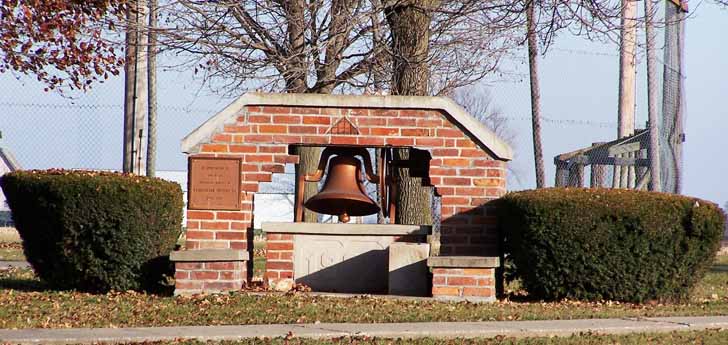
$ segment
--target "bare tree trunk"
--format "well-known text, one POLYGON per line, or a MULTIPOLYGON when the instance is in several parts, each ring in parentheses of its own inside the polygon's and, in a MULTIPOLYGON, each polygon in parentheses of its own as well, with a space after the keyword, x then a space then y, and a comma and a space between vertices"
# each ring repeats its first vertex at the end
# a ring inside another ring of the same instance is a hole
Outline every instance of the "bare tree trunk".
POLYGON ((429 71, 428 59, 430 32, 430 25, 432 17, 432 9, 439 5, 440 0, 431 0, 413 1, 408 0, 404 1, 389 1, 392 3, 384 9, 392 34, 393 70, 391 92, 397 95, 428 95, 429 71))
POLYGON ((157 43, 157 33, 154 31, 157 27, 157 0, 149 0, 149 16, 148 55, 147 60, 148 68, 147 72, 148 78, 148 129, 146 175, 150 177, 155 177, 156 173, 156 159, 157 137, 157 94, 156 65, 157 43))
MULTIPOLYGON (((285 1, 284 9, 285 7, 288 26, 288 43, 290 47, 288 59, 285 69, 282 73, 286 81, 286 91, 289 93, 304 93, 308 90, 306 82, 306 57, 304 53, 305 47, 305 35, 304 37, 305 23, 304 13, 306 2, 302 0, 285 1)), ((295 173, 297 182, 299 176, 315 172, 321 152, 321 148, 317 147, 298 147, 296 152, 299 157, 299 164, 296 165, 295 173)), ((303 198, 304 202, 318 193, 318 183, 312 182, 304 182, 304 192, 303 198)), ((303 207, 303 222, 318 222, 318 214, 303 207)))
POLYGON ((538 49, 536 33, 536 25, 534 17, 535 6, 533 0, 530 0, 527 8, 527 33, 529 62, 530 82, 531 99, 532 121, 532 128, 536 182, 537 188, 545 188, 545 183, 544 168, 541 136, 540 113, 540 94, 538 74, 538 49))
MULTIPOLYGON (((390 1, 385 8, 385 15, 392 34, 393 69, 391 93, 395 95, 428 95, 429 72, 428 57, 432 9, 440 5, 440 0, 431 0, 413 1, 390 1)), ((431 202, 432 188, 423 186, 422 178, 412 177, 408 167, 397 167, 394 172, 396 179, 398 193, 396 198, 397 208, 394 222, 398 224, 432 224, 431 202)), ((409 149, 395 149, 394 154, 395 160, 404 160, 409 159, 410 155, 409 149)), ((425 162, 414 162, 423 164, 425 162)))
MULTIPOLYGON (((395 201, 397 207, 395 215, 395 223, 400 224, 407 224, 430 225, 433 223, 432 214, 432 187, 423 186, 423 181, 421 177, 417 177, 411 176, 411 167, 396 167, 393 172, 396 179, 398 193, 396 194, 395 201)), ((394 150, 394 159, 406 161, 411 157, 410 149, 404 148, 394 150)), ((413 164, 422 164, 424 162, 414 161, 413 164)))
POLYGON ((287 63, 282 71, 283 76, 287 83, 287 92, 292 93, 301 93, 306 92, 307 88, 306 81, 306 71, 305 40, 305 20, 304 16, 305 0, 292 0, 284 2, 288 27, 288 39, 289 49, 287 53, 287 63))

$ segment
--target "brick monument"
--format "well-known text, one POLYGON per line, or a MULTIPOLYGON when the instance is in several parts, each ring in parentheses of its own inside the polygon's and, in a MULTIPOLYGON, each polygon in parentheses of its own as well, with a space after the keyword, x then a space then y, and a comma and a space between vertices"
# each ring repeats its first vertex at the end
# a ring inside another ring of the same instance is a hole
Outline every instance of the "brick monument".
MULTIPOLYGON (((248 93, 239 98, 183 139, 182 149, 190 158, 190 209, 187 214, 187 238, 185 251, 173 253, 172 259, 176 264, 176 294, 240 289, 251 276, 253 201, 260 183, 271 182, 273 174, 283 173, 285 164, 297 164, 294 146, 337 146, 379 148, 413 148, 428 153, 420 163, 426 167, 426 181, 441 200, 439 256, 498 257, 498 234, 494 209, 488 202, 506 193, 506 162, 513 157, 508 145, 454 102, 446 98, 410 96, 345 96, 337 95, 248 93)), ((266 279, 273 284, 283 279, 299 279, 295 271, 295 237, 301 234, 326 232, 318 235, 337 236, 336 229, 311 230, 303 225, 289 227, 277 223, 268 234, 267 266, 266 279)), ((368 232, 365 224, 352 224, 352 236, 387 236, 388 240, 376 239, 379 246, 387 247, 390 242, 405 239, 426 241, 429 229, 416 226, 379 224, 368 232)), ((472 272, 494 273, 492 269, 472 272)), ((494 277, 482 280, 493 283, 494 277)))

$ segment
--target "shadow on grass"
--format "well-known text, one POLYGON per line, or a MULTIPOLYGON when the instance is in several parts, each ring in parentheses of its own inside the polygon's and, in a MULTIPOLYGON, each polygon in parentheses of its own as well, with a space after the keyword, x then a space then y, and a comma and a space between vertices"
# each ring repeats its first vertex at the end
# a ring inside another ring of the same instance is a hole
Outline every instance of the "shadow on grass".
MULTIPOLYGON (((37 278, 31 268, 10 268, 8 269, 0 270, 0 290, 12 290, 26 292, 39 292, 62 291, 73 291, 71 290, 53 288, 48 284, 37 278)), ((150 295, 154 295, 162 297, 168 297, 173 295, 174 289, 174 283, 172 279, 164 276, 164 279, 143 292, 150 295)))
POLYGON ((173 278, 168 277, 164 277, 163 280, 153 287, 147 289, 143 291, 144 293, 161 297, 170 297, 174 295, 175 285, 173 278))
POLYGON ((8 289, 29 292, 39 292, 48 291, 49 289, 45 284, 37 280, 23 279, 0 279, 0 289, 8 289))
POLYGON ((29 292, 41 292, 50 290, 48 286, 39 279, 35 277, 31 269, 17 268, 10 268, 0 271, 0 289, 5 289, 29 292))

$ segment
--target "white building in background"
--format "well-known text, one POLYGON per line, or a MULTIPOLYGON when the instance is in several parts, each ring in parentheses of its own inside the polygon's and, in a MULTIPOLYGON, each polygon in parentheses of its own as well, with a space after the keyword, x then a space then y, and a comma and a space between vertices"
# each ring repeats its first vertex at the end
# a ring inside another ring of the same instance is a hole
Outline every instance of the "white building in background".
MULTIPOLYGON (((21 169, 20 165, 9 150, 0 147, 0 176, 13 171, 21 169)), ((11 220, 10 217, 10 211, 7 205, 4 193, 0 192, 0 226, 4 226, 9 224, 11 220)))
POLYGON ((187 196, 187 171, 186 171, 156 170, 156 177, 172 182, 178 183, 181 187, 183 192, 183 200, 185 205, 183 215, 183 223, 181 224, 186 224, 187 196))
POLYGON ((186 206, 187 198, 187 171, 177 171, 165 170, 161 171, 157 170, 156 173, 156 177, 169 181, 178 183, 182 188, 184 200, 186 206))
MULTIPOLYGON (((284 174, 274 174, 273 181, 269 183, 260 183, 261 192, 256 194, 255 201, 254 227, 259 230, 262 222, 283 221, 293 221, 293 193, 291 193, 293 188, 293 175, 290 171, 284 174)), ((178 183, 182 187, 186 210, 187 198, 187 182, 188 176, 187 171, 157 171, 156 176, 162 179, 178 183)))

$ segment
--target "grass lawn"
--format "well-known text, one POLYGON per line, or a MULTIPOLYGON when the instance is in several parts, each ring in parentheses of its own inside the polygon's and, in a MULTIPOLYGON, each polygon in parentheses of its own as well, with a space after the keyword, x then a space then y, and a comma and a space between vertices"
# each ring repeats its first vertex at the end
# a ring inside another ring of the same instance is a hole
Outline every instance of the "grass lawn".
POLYGON ((13 261, 18 261, 25 260, 22 246, 21 241, 17 233, 14 228, 0 227, 0 260, 13 261))
POLYGON ((17 232, 14 228, 8 227, 1 227, 0 225, 0 242, 20 242, 20 238, 17 232))
POLYGON ((0 243, 0 261, 24 261, 25 257, 23 253, 22 247, 16 248, 8 246, 4 246, 4 243, 0 243))
POLYGON ((254 242, 253 248, 255 248, 253 252, 253 271, 254 279, 262 279, 265 272, 266 254, 267 242, 264 240, 255 239, 254 242))
POLYGON ((678 304, 635 304, 612 302, 516 302, 506 300, 491 304, 450 303, 427 300, 408 300, 366 296, 351 298, 324 297, 301 293, 259 295, 244 292, 186 297, 171 297, 132 292, 119 292, 97 295, 68 291, 46 291, 30 270, 15 269, 0 271, 0 328, 129 327, 187 325, 258 324, 281 323, 354 322, 488 321, 493 320, 579 319, 584 318, 720 315, 728 315, 728 257, 720 257, 713 269, 699 285, 689 302, 678 304))
POLYGON ((655 334, 603 335, 585 334, 568 337, 545 337, 518 339, 507 337, 502 337, 487 339, 435 339, 431 338, 415 339, 353 338, 346 337, 333 339, 302 339, 293 337, 288 339, 281 338, 269 339, 252 339, 244 341, 214 342, 182 341, 174 342, 157 342, 143 343, 150 345, 165 345, 169 344, 200 345, 206 344, 237 345, 269 344, 274 345, 312 345, 316 344, 347 345, 357 344, 362 345, 402 345, 406 344, 421 345, 449 344, 454 345, 466 344, 491 345, 609 345, 615 344, 626 345, 660 344, 669 345, 695 344, 712 345, 728 344, 728 331, 707 330, 706 331, 662 333, 655 334))
MULTIPOLYGON (((551 302, 526 302, 506 300, 491 304, 450 303, 427 300, 409 300, 367 296, 351 298, 324 297, 301 293, 259 295, 244 292, 188 297, 173 297, 131 292, 119 292, 97 295, 68 291, 50 291, 27 269, 0 270, 0 328, 133 327, 154 326, 292 323, 333 322, 399 322, 564 319, 654 316, 728 315, 728 256, 719 256, 712 269, 696 288, 690 301, 679 304, 647 304, 641 305, 613 302, 589 303, 573 301, 551 302)), ((265 263, 263 244, 257 243, 254 259, 255 276, 262 276, 265 263)), ((0 242, 0 255, 4 255, 3 246, 20 253, 22 260, 22 249, 17 242, 0 242)))

